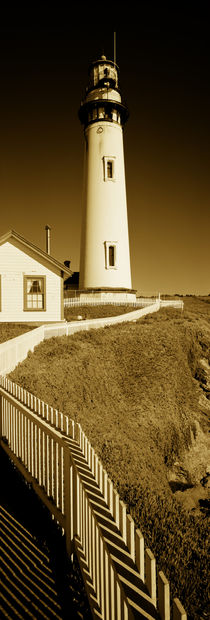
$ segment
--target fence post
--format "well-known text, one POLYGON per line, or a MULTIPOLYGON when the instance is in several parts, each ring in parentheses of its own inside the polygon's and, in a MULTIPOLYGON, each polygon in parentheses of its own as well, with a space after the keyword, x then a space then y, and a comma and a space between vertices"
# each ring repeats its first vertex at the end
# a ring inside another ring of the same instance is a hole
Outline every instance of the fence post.
POLYGON ((150 549, 147 548, 146 551, 146 580, 145 578, 146 585, 153 603, 156 608, 156 561, 154 556, 150 549))
POLYGON ((158 610, 160 614, 161 620, 170 620, 170 592, 169 583, 167 579, 162 571, 159 571, 158 576, 158 610))
POLYGON ((178 598, 175 598, 173 602, 173 620, 187 620, 187 615, 181 603, 178 598))

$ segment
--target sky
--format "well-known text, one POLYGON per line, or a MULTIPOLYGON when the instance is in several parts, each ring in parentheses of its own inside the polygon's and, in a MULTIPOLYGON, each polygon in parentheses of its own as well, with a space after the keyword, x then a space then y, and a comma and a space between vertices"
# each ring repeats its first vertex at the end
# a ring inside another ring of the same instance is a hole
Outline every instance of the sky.
POLYGON ((72 270, 79 271, 84 141, 83 130, 78 117, 78 111, 87 83, 89 64, 104 54, 113 61, 113 35, 116 30, 116 58, 120 71, 120 87, 129 109, 129 118, 124 129, 124 145, 132 282, 138 294, 210 294, 210 263, 209 240, 210 231, 209 92, 209 32, 206 2, 161 3, 148 1, 130 5, 129 11, 120 20, 121 9, 114 16, 108 8, 100 13, 93 2, 91 15, 87 10, 87 3, 81 3, 76 14, 65 12, 62 4, 42 3, 46 11, 25 15, 22 20, 13 13, 9 18, 1 19, 0 33, 1 127, 0 154, 0 236, 12 228, 41 248, 45 250, 45 224, 51 226, 51 254, 61 262, 70 258, 72 270))

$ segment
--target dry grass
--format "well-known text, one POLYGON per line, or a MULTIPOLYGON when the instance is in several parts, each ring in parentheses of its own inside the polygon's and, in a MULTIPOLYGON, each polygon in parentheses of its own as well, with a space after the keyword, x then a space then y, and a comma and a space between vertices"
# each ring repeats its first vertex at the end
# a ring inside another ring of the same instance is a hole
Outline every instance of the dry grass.
POLYGON ((206 618, 207 590, 207 562, 205 544, 207 529, 207 519, 205 514, 195 517, 184 511, 176 502, 168 482, 168 468, 185 454, 191 443, 192 432, 196 436, 197 425, 203 421, 198 399, 199 395, 198 382, 194 379, 199 370, 199 360, 202 355, 209 359, 210 331, 210 303, 187 297, 184 312, 169 308, 142 319, 134 324, 127 324, 81 333, 68 337, 56 338, 40 344, 33 353, 10 375, 13 379, 44 400, 79 421, 102 460, 109 474, 145 536, 146 544, 151 547, 157 559, 159 568, 163 569, 171 583, 173 596, 178 596, 186 608, 189 618, 196 619, 206 618))
POLYGON ((0 344, 7 341, 8 340, 20 335, 32 329, 33 329, 33 327, 27 324, 9 323, 0 323, 0 344))
POLYGON ((65 319, 69 322, 73 320, 77 320, 79 315, 82 319, 86 319, 101 318, 115 316, 130 312, 136 309, 135 306, 125 305, 115 305, 108 305, 85 306, 86 305, 81 306, 65 308, 64 315, 65 319))

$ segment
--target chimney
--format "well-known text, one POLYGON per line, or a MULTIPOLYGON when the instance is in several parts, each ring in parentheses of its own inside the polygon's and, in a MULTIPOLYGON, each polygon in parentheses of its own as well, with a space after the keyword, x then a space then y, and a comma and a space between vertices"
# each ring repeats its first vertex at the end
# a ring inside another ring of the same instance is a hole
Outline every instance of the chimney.
POLYGON ((66 260, 65 259, 64 264, 67 268, 70 268, 70 262, 72 261, 68 260, 66 260))
POLYGON ((50 250, 51 234, 51 228, 47 225, 45 226, 46 234, 46 250, 47 254, 50 254, 50 250))

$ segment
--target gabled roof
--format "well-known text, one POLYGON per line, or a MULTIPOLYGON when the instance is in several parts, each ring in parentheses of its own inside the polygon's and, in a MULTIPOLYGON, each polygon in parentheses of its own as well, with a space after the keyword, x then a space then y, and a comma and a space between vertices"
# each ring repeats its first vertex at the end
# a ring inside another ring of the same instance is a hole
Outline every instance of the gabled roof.
POLYGON ((71 276, 73 272, 64 264, 59 261, 46 252, 36 246, 31 242, 27 240, 14 230, 10 230, 1 237, 0 238, 0 246, 7 242, 13 240, 24 246, 26 250, 28 249, 33 251, 37 256, 37 261, 40 258, 44 259, 45 261, 49 263, 49 269, 51 265, 57 268, 61 271, 65 272, 69 276, 71 276))

